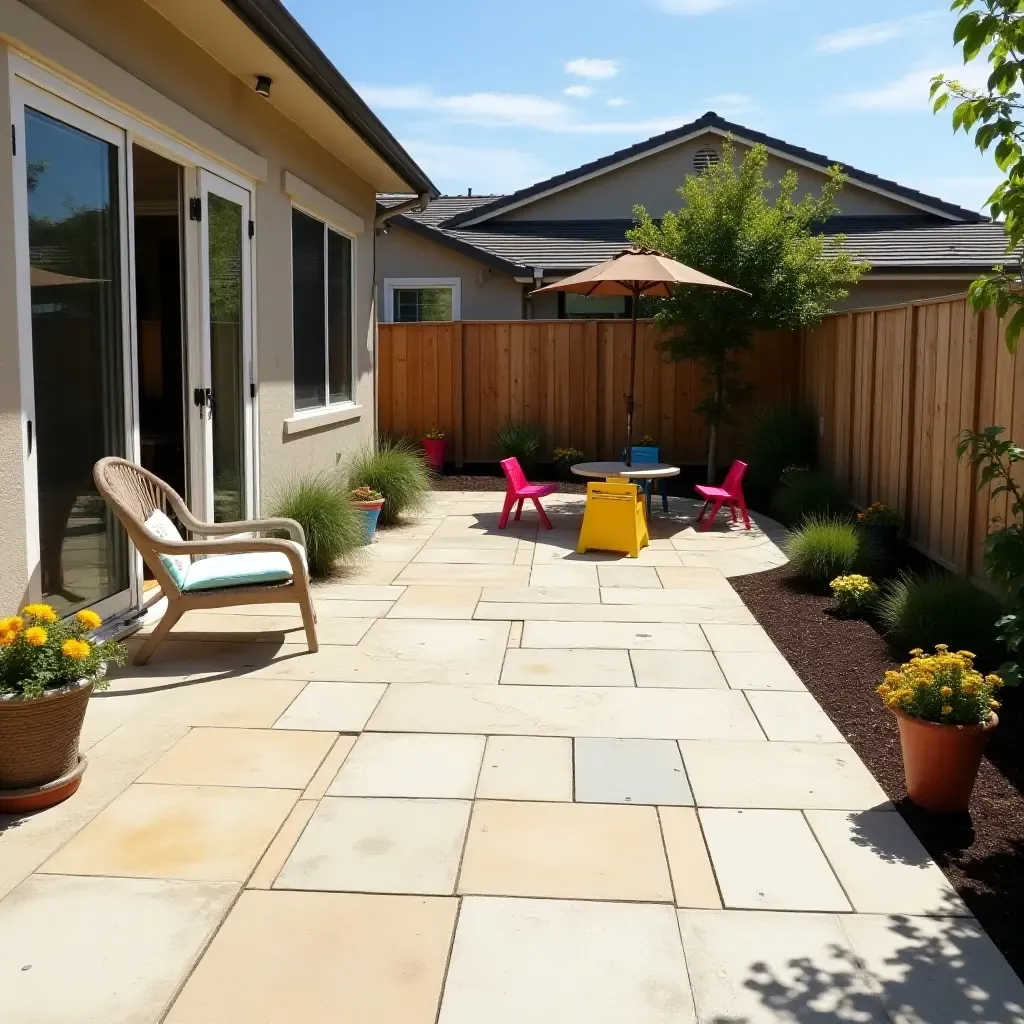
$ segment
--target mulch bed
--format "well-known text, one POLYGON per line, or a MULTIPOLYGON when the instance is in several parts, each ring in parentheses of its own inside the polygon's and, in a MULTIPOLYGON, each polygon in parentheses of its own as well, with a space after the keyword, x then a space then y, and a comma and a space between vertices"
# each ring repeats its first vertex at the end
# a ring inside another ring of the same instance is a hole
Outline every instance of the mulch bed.
POLYGON ((875 691, 887 668, 896 667, 883 639, 867 621, 839 619, 831 614, 832 599, 805 590, 789 566, 731 580, 732 585, 865 764, 1018 974, 1024 975, 1024 842, 1024 744, 1020 735, 1024 722, 1024 691, 1003 690, 1000 726, 991 737, 972 800, 969 816, 928 814, 917 809, 906 797, 898 733, 893 715, 885 709, 875 691))
MULTIPOLYGON (((507 488, 504 476, 474 475, 437 475, 432 479, 431 486, 433 490, 442 491, 504 492, 507 488)), ((560 492, 582 494, 586 493, 586 484, 573 481, 537 479, 530 483, 554 483, 560 492)))

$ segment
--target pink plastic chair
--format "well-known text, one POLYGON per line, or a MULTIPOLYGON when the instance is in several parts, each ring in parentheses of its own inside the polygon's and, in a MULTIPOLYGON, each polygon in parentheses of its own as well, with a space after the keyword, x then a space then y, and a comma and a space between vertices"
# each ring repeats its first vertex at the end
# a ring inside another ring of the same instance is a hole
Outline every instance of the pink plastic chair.
POLYGON ((540 503, 540 499, 558 490, 555 484, 529 484, 517 459, 513 457, 502 461, 501 466, 507 481, 508 487, 499 524, 499 529, 505 529, 513 505, 517 504, 515 520, 520 520, 524 500, 532 500, 542 522, 547 529, 553 528, 540 503))
POLYGON ((697 519, 698 523, 703 518, 709 504, 714 503, 711 513, 704 524, 703 531, 710 529, 711 524, 723 504, 728 503, 732 514, 732 521, 736 521, 736 507, 740 508, 747 531, 751 528, 742 487, 742 481, 748 467, 745 462, 737 460, 732 464, 721 487, 715 487, 696 485, 696 492, 706 501, 697 519))

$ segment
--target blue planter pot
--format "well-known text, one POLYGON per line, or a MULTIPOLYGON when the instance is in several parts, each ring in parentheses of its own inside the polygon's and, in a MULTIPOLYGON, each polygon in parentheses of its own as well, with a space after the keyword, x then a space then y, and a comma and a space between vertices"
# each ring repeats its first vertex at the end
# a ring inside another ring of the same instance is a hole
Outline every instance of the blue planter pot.
POLYGON ((633 446, 631 450, 631 461, 634 463, 656 463, 660 462, 660 447, 646 446, 633 446))
POLYGON ((377 502, 357 502, 356 507, 360 510, 363 517, 364 527, 364 544, 368 545, 373 541, 383 501, 377 502))

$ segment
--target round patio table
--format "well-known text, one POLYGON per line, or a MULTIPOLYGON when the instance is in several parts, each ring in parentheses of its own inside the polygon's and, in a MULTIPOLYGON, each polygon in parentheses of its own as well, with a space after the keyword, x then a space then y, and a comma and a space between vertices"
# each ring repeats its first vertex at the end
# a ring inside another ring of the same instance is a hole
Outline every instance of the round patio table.
POLYGON ((677 476, 680 472, 680 468, 671 464, 653 463, 636 463, 628 466, 625 462, 591 462, 576 464, 571 467, 571 472, 576 475, 593 478, 608 479, 661 479, 677 476))

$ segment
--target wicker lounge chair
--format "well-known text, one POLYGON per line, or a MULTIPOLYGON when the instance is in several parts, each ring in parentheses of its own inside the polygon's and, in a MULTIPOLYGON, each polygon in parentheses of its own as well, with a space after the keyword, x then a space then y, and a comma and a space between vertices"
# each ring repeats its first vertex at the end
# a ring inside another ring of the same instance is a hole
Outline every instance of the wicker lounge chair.
POLYGON ((204 523, 192 516, 181 497, 172 488, 147 470, 123 459, 110 457, 95 463, 93 474, 98 491, 115 513, 167 597, 168 606, 164 616, 133 659, 136 665, 145 664, 185 611, 264 603, 296 602, 300 609, 310 653, 317 652, 316 618, 311 597, 305 554, 305 539, 301 526, 293 520, 282 518, 222 523, 204 523), (155 512, 172 513, 192 536, 191 540, 158 535, 148 523, 155 512), (291 540, 236 536, 274 530, 287 531, 291 540))

